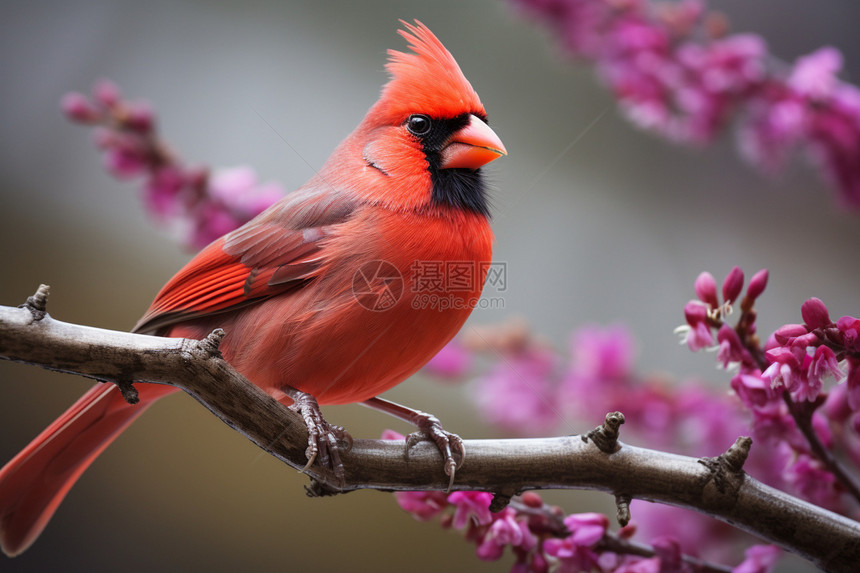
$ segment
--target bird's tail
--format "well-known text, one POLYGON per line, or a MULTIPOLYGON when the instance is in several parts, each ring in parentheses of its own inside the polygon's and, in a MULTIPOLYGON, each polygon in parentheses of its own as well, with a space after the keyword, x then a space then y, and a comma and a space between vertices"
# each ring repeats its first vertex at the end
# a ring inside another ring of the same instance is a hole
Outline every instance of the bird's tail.
POLYGON ((15 556, 28 548, 43 530, 66 494, 83 472, 108 445, 134 420, 156 400, 177 390, 171 386, 152 384, 137 384, 140 401, 134 405, 127 404, 116 385, 109 383, 100 383, 92 388, 0 470, 0 547, 7 556, 15 556))

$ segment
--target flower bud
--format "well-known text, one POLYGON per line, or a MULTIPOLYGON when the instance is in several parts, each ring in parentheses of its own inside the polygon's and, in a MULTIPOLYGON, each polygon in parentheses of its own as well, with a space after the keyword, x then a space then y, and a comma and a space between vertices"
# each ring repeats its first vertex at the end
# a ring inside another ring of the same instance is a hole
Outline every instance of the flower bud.
POLYGON ((114 107, 120 100, 120 91, 116 84, 111 81, 106 79, 102 79, 96 83, 93 89, 93 95, 96 100, 103 105, 108 108, 114 107))
POLYGON ((744 279, 744 275, 741 269, 736 265, 727 275, 722 286, 722 292, 723 298, 726 302, 733 303, 739 295, 743 287, 744 279))
POLYGON ((538 494, 534 492, 529 491, 525 492, 521 495, 521 500, 523 504, 529 507, 535 508, 539 508, 543 506, 543 502, 541 498, 538 494))
POLYGON ((83 94, 76 92, 71 92, 64 95, 61 101, 61 108, 64 114, 71 120, 83 123, 89 123, 97 121, 100 114, 83 94))
POLYGON ((154 123, 154 113, 150 105, 144 102, 137 102, 129 104, 125 120, 126 124, 132 129, 140 133, 147 133, 152 130, 154 123))
POLYGON ((763 269, 754 274, 749 283, 746 296, 751 300, 754 300, 758 298, 766 288, 769 276, 769 273, 767 269, 763 269))
POLYGON ((694 327, 699 324, 705 322, 707 318, 707 307, 698 301, 692 300, 685 305, 684 310, 685 319, 690 326, 694 327))
POLYGON ((710 307, 715 308, 719 306, 719 303, 717 298, 716 283, 714 278, 709 272, 705 271, 700 274, 694 283, 694 287, 697 297, 702 301, 708 304, 710 307))
POLYGON ((831 322, 827 308, 820 299, 813 297, 807 300, 802 304, 801 313, 803 319, 809 329, 823 328, 829 326, 831 322))
POLYGON ((808 332, 807 328, 803 325, 799 324, 788 324, 781 327, 774 332, 774 336, 779 344, 784 345, 788 344, 791 339, 807 334, 808 332))

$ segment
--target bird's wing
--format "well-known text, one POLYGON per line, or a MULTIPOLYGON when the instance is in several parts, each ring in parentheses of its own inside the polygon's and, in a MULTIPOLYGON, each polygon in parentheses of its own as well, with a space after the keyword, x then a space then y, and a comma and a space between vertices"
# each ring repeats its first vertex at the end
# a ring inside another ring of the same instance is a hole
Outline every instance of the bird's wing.
POLYGON ((329 191, 321 193, 297 191, 242 227, 217 240, 201 251, 162 288, 148 310, 134 328, 134 332, 152 332, 188 319, 227 311, 302 287, 312 280, 325 257, 323 241, 337 225, 346 221, 357 205, 340 194, 329 191))

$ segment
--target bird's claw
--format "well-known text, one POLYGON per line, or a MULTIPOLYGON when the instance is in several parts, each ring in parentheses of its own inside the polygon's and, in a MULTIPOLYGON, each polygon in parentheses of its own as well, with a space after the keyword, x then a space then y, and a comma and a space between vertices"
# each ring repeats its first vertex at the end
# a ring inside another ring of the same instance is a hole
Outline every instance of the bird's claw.
POLYGON ((443 429, 440 421, 434 416, 428 414, 420 413, 420 417, 416 421, 419 431, 408 435, 406 439, 406 451, 408 456, 409 450, 416 444, 423 440, 428 439, 433 441, 445 460, 444 471, 449 478, 448 492, 452 488, 456 472, 462 465, 465 459, 465 450, 462 439, 458 435, 448 432, 443 429))
POLYGON ((307 463, 301 471, 306 472, 317 460, 319 465, 331 469, 340 483, 345 484, 345 469, 340 456, 341 451, 348 452, 353 448, 353 438, 343 427, 331 424, 324 419, 316 399, 312 395, 298 391, 289 394, 294 403, 288 407, 301 415, 308 429, 308 447, 306 451, 307 463))

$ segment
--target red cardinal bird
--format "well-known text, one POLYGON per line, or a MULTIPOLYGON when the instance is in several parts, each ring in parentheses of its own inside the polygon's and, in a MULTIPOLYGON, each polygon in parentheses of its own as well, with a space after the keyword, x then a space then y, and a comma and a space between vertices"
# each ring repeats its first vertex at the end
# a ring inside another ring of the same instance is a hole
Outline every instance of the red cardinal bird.
MULTIPOLYGON (((415 53, 390 52, 387 68, 392 77, 360 125, 342 142, 315 177, 250 222, 210 244, 169 281, 136 326, 134 332, 201 339, 218 326, 227 332, 220 346, 224 358, 253 383, 302 412, 312 435, 311 449, 338 469, 337 440, 348 436, 322 419, 316 404, 363 403, 412 422, 435 441, 446 460, 445 471, 453 479, 455 453, 464 453, 458 437, 443 431, 437 419, 375 397, 415 373, 457 333, 471 312, 471 302, 480 296, 491 254, 492 236, 480 167, 506 153, 503 144, 488 126, 484 106, 450 54, 426 26, 417 21, 400 32, 415 53), (421 283, 422 268, 442 268, 448 263, 475 270, 470 283, 440 294, 448 300, 436 307, 421 283)), ((0 542, 6 555, 17 555, 33 543, 80 474, 147 407, 176 388, 153 384, 138 384, 139 403, 130 406, 114 384, 97 384, 0 471, 0 542)))

